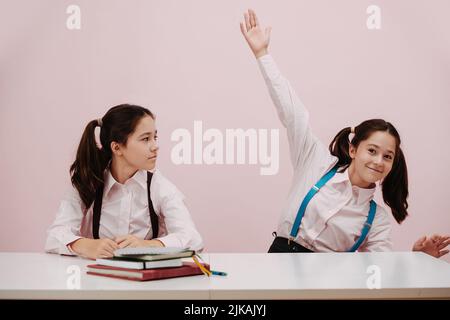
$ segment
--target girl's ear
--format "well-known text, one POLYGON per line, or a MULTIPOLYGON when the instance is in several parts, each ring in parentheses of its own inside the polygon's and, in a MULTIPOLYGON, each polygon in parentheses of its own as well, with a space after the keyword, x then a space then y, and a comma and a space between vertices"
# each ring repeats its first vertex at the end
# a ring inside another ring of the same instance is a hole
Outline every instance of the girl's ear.
POLYGON ((353 159, 354 159, 356 155, 356 149, 350 142, 349 147, 349 154, 352 160, 353 159))
POLYGON ((122 155, 122 151, 119 143, 118 143, 114 141, 112 141, 110 145, 110 146, 112 153, 116 155, 116 156, 120 156, 122 155))

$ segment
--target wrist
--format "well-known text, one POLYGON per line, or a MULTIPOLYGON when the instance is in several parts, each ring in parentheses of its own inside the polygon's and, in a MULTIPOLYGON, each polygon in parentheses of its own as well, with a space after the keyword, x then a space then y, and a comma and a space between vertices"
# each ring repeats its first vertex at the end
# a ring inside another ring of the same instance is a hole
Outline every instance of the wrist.
POLYGON ((269 49, 266 48, 262 49, 256 52, 254 52, 255 58, 258 59, 263 56, 268 54, 268 50, 269 49))
POLYGON ((68 245, 71 250, 75 253, 81 256, 83 256, 85 251, 84 248, 86 247, 86 243, 90 240, 89 239, 83 238, 79 238, 68 245))
POLYGON ((164 243, 161 241, 157 239, 154 239, 150 240, 144 240, 146 246, 153 247, 165 247, 164 243))

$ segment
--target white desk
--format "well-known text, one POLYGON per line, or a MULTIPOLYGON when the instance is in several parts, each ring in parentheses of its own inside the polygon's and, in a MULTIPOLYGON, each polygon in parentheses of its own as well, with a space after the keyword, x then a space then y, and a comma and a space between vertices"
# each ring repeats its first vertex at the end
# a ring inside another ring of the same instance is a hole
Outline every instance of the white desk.
POLYGON ((405 252, 389 253, 313 253, 291 254, 210 254, 212 268, 228 271, 229 275, 225 278, 214 277, 211 282, 211 299, 347 299, 434 298, 445 298, 450 299, 450 264, 432 257, 423 253, 405 252), (367 268, 372 265, 379 266, 380 276, 380 289, 368 289, 367 280, 373 275, 373 271, 367 272, 367 268))
POLYGON ((195 276, 143 282, 116 279, 86 274, 86 265, 95 264, 95 261, 75 257, 41 253, 0 253, 0 299, 209 299, 210 280, 204 276, 195 276), (80 270, 80 289, 71 289, 70 277, 75 274, 69 266, 78 266, 80 270))
POLYGON ((203 254, 202 258, 211 264, 212 269, 228 272, 228 277, 213 276, 209 278, 204 276, 198 276, 143 282, 138 282, 87 275, 85 266, 94 262, 85 259, 41 253, 0 253, 0 299, 337 299, 442 298, 450 299, 450 264, 421 253, 405 252, 391 253, 281 254, 203 254), (373 264, 379 267, 381 289, 367 289, 367 279, 374 275, 367 273, 367 268, 373 264), (78 266, 80 271, 80 289, 71 289, 68 285, 68 279, 75 273, 70 273, 69 266, 78 266))

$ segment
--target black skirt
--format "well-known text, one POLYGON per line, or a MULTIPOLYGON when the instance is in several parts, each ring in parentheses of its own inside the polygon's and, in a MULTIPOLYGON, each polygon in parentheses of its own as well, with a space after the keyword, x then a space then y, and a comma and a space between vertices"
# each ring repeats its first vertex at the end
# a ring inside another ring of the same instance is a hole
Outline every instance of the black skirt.
POLYGON ((288 239, 283 237, 276 237, 273 242, 269 249, 268 253, 309 253, 314 252, 291 240, 288 244, 288 239))

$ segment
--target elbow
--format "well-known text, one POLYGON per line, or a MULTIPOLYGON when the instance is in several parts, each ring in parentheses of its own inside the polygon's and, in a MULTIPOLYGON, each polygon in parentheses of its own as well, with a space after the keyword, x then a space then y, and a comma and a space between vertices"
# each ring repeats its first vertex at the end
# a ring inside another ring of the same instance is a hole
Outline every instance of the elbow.
POLYGON ((48 237, 45 244, 44 249, 45 252, 47 253, 58 254, 58 247, 55 243, 54 239, 52 239, 49 237, 48 237))

